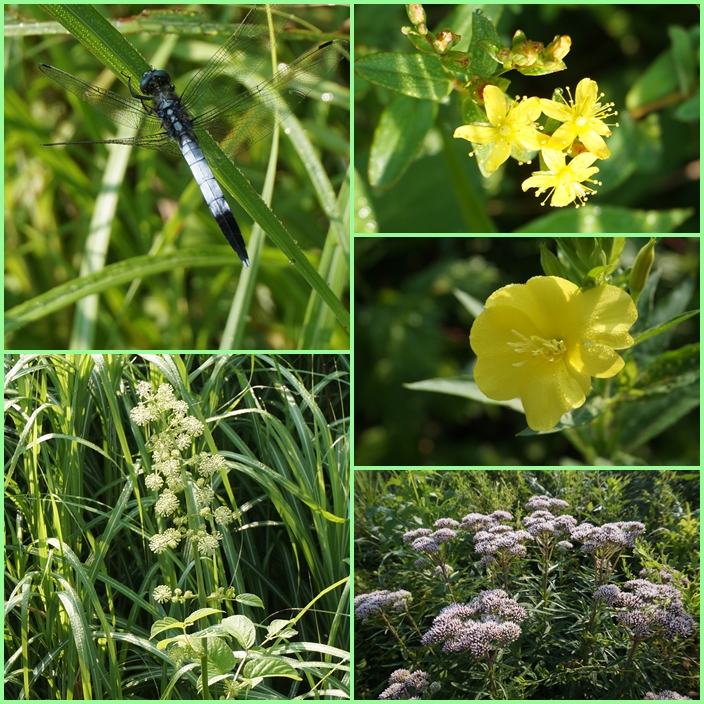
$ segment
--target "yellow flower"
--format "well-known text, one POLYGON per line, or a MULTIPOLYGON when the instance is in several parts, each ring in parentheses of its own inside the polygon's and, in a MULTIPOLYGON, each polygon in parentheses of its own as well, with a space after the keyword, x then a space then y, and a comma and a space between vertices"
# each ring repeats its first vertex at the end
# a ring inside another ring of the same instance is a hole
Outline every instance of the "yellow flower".
POLYGON ((586 149, 600 159, 607 159, 611 154, 602 136, 611 136, 611 130, 602 120, 618 113, 609 110, 615 105, 611 102, 604 105, 597 101, 604 95, 598 93, 598 83, 588 78, 580 80, 576 90, 576 100, 572 101, 571 92, 569 104, 546 99, 540 99, 541 110, 547 116, 563 123, 552 135, 546 146, 559 152, 570 147, 577 136, 586 149))
POLYGON ((532 176, 525 180, 522 185, 523 192, 533 187, 537 188, 536 196, 540 196, 544 192, 549 190, 552 194, 550 205, 556 207, 563 207, 576 200, 575 206, 583 205, 589 195, 597 191, 582 183, 586 181, 598 185, 602 183, 588 178, 600 170, 592 165, 598 157, 588 152, 583 152, 566 164, 565 153, 546 148, 542 150, 542 155, 548 170, 533 172, 532 176))
POLYGON ((486 171, 491 174, 508 159, 514 144, 527 151, 539 150, 547 138, 537 131, 535 121, 541 114, 540 101, 537 97, 525 98, 520 102, 515 101, 507 102, 507 98, 501 89, 493 85, 486 85, 483 91, 483 95, 489 126, 467 125, 459 127, 455 130, 454 137, 465 139, 479 145, 493 144, 492 152, 484 165, 486 171))
POLYGON ((526 284, 512 284, 495 291, 486 302, 486 308, 477 318, 471 330, 470 344, 477 357, 474 378, 479 389, 488 397, 495 400, 521 399, 529 428, 538 431, 552 430, 566 411, 582 406, 590 389, 591 377, 606 378, 616 375, 624 366, 623 359, 613 350, 631 347, 634 342, 628 331, 637 318, 636 308, 630 296, 617 286, 603 285, 583 292, 567 279, 551 276, 539 276, 530 279, 526 284))

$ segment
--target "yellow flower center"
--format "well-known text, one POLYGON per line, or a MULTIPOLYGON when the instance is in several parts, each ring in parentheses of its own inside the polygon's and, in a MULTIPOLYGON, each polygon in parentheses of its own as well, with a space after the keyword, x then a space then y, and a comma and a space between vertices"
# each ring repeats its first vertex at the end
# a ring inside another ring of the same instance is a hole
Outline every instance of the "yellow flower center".
POLYGON ((510 137, 512 131, 510 126, 506 124, 502 124, 498 129, 498 133, 503 137, 506 138, 510 137))
POLYGON ((536 335, 534 335, 528 338, 515 330, 511 331, 520 341, 507 343, 517 353, 524 355, 530 355, 530 358, 511 364, 515 367, 525 366, 532 358, 541 357, 549 362, 559 361, 563 356, 566 351, 564 341, 555 339, 548 340, 536 335))
POLYGON ((586 125, 587 121, 587 118, 583 116, 578 116, 575 121, 575 123, 578 127, 582 127, 586 125))

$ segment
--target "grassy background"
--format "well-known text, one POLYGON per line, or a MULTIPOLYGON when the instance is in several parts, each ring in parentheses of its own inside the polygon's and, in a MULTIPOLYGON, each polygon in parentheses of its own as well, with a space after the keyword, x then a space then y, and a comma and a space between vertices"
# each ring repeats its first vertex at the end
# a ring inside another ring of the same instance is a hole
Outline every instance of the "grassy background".
MULTIPOLYGON (((5 100, 5 298, 7 310, 76 280, 96 245, 86 243, 97 231, 107 251, 106 265, 127 262, 126 278, 102 291, 94 311, 72 306, 70 299, 6 337, 6 349, 217 349, 225 339, 224 349, 348 349, 348 334, 301 275, 301 268, 268 240, 260 251, 253 248, 252 221, 232 197, 228 200, 250 246, 250 259, 257 255, 248 277, 214 221, 183 159, 146 149, 134 149, 124 165, 109 157, 105 145, 46 148, 47 142, 107 139, 115 134, 115 124, 38 72, 38 63, 47 63, 125 95, 128 89, 83 46, 37 6, 24 5, 23 16, 6 23, 5 100), (141 255, 159 269, 135 273, 141 255)), ((330 103, 309 97, 296 112, 308 136, 292 131, 280 140, 272 209, 341 303, 346 303, 349 278, 347 172, 349 161, 348 65, 345 60, 323 85, 336 96, 330 103)), ((138 16, 144 6, 101 6, 99 11, 134 20, 118 26, 145 60, 168 69, 177 86, 182 86, 232 33, 245 14, 241 6, 211 6, 185 24, 138 16)), ((298 23, 290 25, 277 42, 278 61, 289 61, 330 38, 343 37, 349 8, 295 8, 298 23)), ((263 190, 273 141, 265 138, 237 158, 238 167, 259 193, 263 190)))
MULTIPOLYGON (((12 699, 159 699, 172 686, 168 699, 198 699, 194 673, 187 668, 174 677, 174 667, 148 638, 153 622, 167 614, 182 619, 184 606, 156 604, 150 595, 155 585, 165 583, 196 591, 193 565, 180 553, 156 556, 148 548, 148 538, 159 530, 153 508, 157 495, 146 490, 138 466, 148 469, 150 459, 139 428, 130 423, 129 410, 136 404, 135 387, 140 380, 170 384, 207 428, 195 449, 222 453, 229 462, 229 473, 213 477, 217 501, 240 511, 242 522, 221 530, 226 535, 215 560, 213 586, 234 586, 237 594, 252 593, 263 599, 265 610, 225 602, 226 616, 241 612, 257 623, 291 618, 325 590, 349 575, 349 359, 345 356, 306 355, 138 356, 5 356, 6 417, 5 422, 5 697, 12 699)), ((275 678, 254 690, 253 698, 293 698, 298 695, 343 698, 348 691, 349 613, 348 587, 343 584, 323 595, 299 621, 289 657, 304 662, 302 683, 275 678)))
MULTIPOLYGON (((471 512, 487 514, 499 509, 513 513, 515 521, 530 513, 523 506, 532 495, 547 494, 570 502, 567 514, 596 525, 620 521, 641 521, 647 526, 637 549, 627 550, 610 582, 622 585, 626 568, 635 574, 646 564, 664 563, 686 575, 692 582, 684 591, 686 610, 699 621, 700 526, 700 475, 698 470, 562 470, 463 470, 447 471, 359 470, 354 476, 355 550, 355 596, 379 589, 406 589, 414 595, 412 613, 423 633, 447 601, 446 589, 440 580, 426 576, 414 567, 415 554, 402 540, 404 532, 421 527, 431 528, 438 518, 460 519, 471 512)), ((575 638, 574 624, 586 619, 578 594, 594 582, 588 578, 591 561, 583 555, 575 558, 580 565, 573 574, 552 572, 549 580, 574 580, 568 594, 561 586, 552 595, 548 611, 552 616, 552 627, 543 633, 526 634, 520 645, 528 662, 535 666, 539 662, 558 678, 561 666, 550 660, 551 653, 545 642, 554 642, 553 656, 557 659, 560 643, 575 638), (528 652, 542 643, 544 657, 529 659, 528 652)), ((411 669, 396 641, 377 621, 365 624, 355 619, 355 697, 374 700, 387 685, 388 676, 399 666, 411 669)), ((661 669, 663 653, 645 650, 644 663, 628 682, 638 691, 657 691, 668 688, 690 696, 699 690, 698 636, 696 632, 678 649, 669 671, 661 669)), ((390 615, 391 620, 424 663, 443 673, 443 687, 438 698, 473 699, 481 684, 456 666, 461 658, 441 655, 430 664, 428 650, 419 646, 406 617, 390 615)), ((458 571, 452 583, 458 602, 468 602, 483 589, 495 589, 484 571, 473 567, 480 557, 473 552, 471 540, 452 547, 447 561, 458 571)), ((530 698, 551 699, 604 698, 602 674, 585 669, 582 693, 570 697, 566 687, 536 692, 530 698)), ((529 558, 519 560, 511 572, 519 603, 530 601, 534 548, 529 547, 529 558)), ((540 620, 541 605, 537 602, 524 630, 540 620)), ((531 682, 531 667, 522 672, 513 672, 517 682, 531 682)), ((622 657, 628 645, 620 642, 610 662, 622 657)), ((600 664, 598 670, 609 670, 609 662, 600 664)), ((597 648, 612 647, 602 642, 597 648)))

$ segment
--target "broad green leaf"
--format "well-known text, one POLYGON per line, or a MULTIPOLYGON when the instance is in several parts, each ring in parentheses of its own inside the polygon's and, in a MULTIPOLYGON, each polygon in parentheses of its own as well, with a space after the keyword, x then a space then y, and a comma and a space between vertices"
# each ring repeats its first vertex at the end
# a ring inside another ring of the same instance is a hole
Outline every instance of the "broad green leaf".
POLYGON ((548 215, 536 219, 524 227, 519 228, 516 232, 535 233, 561 233, 565 232, 588 233, 658 233, 671 232, 693 214, 693 210, 689 208, 682 208, 658 211, 645 211, 613 206, 588 205, 580 208, 567 207, 556 210, 548 215))
POLYGON ((634 337, 634 342, 636 345, 668 330, 678 324, 698 314, 699 310, 698 309, 683 313, 663 323, 640 333, 634 337))
POLYGON ((245 604, 245 605, 260 608, 264 608, 262 600, 256 595, 248 593, 243 593, 236 596, 235 601, 245 604))
POLYGON ((437 102, 422 100, 395 93, 383 112, 375 131, 369 160, 368 175, 371 185, 382 188, 388 188, 394 185, 401 177, 415 157, 427 134, 433 125, 437 114, 437 102))
POLYGON ((268 625, 267 630, 267 637, 274 636, 291 623, 290 620, 279 619, 275 619, 268 625))
POLYGON ((694 83, 696 79, 696 68, 698 64, 698 60, 695 54, 695 48, 692 44, 688 32, 684 29, 676 25, 669 25, 668 32, 672 45, 672 56, 679 88, 682 93, 686 95, 690 92, 690 88, 694 83))
POLYGON ((473 13, 472 18, 472 36, 470 48, 471 62, 469 73, 486 78, 490 78, 494 73, 499 64, 479 45, 479 41, 486 41, 489 43, 500 43, 499 37, 493 22, 482 13, 479 11, 473 13))
POLYGON ((224 611, 209 607, 199 609, 194 612, 186 617, 184 621, 185 624, 191 624, 203 617, 220 613, 224 611))
POLYGON ((154 622, 151 628, 150 638, 154 638, 158 634, 170 629, 177 628, 183 630, 185 624, 177 619, 168 616, 154 622))
POLYGON ((694 96, 680 105, 674 114, 678 119, 684 121, 695 121, 700 118, 701 110, 701 99, 700 92, 698 89, 694 96))
MULTIPOLYGON (((231 649, 227 643, 221 638, 211 636, 207 638, 208 649, 207 654, 209 663, 220 676, 230 672, 236 667, 236 660, 231 649)), ((215 674, 209 671, 209 675, 215 674)))
POLYGON ((405 388, 418 391, 427 391, 448 394, 467 398, 487 404, 504 406, 523 413, 523 408, 520 400, 516 399, 505 401, 497 401, 490 399, 481 392, 471 377, 465 376, 460 377, 444 378, 439 378, 404 384, 405 388))
POLYGON ((256 638, 255 626, 251 620, 245 616, 241 615, 236 615, 223 619, 222 625, 229 634, 235 637, 242 646, 248 650, 255 644, 256 638))
POLYGON ((300 681, 301 679, 292 665, 285 658, 269 657, 261 657, 246 663, 243 673, 244 677, 248 678, 263 677, 285 677, 300 681))
POLYGON ((443 68, 438 58, 433 55, 382 52, 362 57, 355 62, 355 70, 360 76, 373 83, 414 98, 439 101, 448 96, 452 88, 452 77, 443 68))

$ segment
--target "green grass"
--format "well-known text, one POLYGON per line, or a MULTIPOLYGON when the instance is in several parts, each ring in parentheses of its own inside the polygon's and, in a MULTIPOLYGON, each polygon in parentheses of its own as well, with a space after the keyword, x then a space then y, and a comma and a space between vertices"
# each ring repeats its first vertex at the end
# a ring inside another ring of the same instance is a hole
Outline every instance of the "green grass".
MULTIPOLYGON (((199 670, 188 664, 178 669, 150 635, 154 622, 167 616, 181 620, 201 605, 157 604, 150 595, 157 584, 169 584, 204 595, 219 587, 234 587, 236 595, 255 594, 265 608, 229 601, 216 605, 226 613, 198 624, 201 628, 238 613, 259 624, 257 642, 261 644, 267 626, 275 619, 294 620, 297 634, 267 653, 293 663, 301 681, 271 677, 250 691, 248 699, 349 698, 349 366, 347 356, 280 356, 258 355, 187 356, 15 355, 5 357, 6 416, 5 421, 5 697, 15 699, 206 699, 197 686, 199 670), (228 472, 214 476, 216 503, 237 510, 239 521, 222 529, 224 538, 214 557, 193 561, 193 551, 179 549, 156 555, 149 550, 149 537, 166 527, 154 511, 155 493, 145 488, 143 474, 148 474, 151 460, 146 431, 130 422, 129 410, 136 405, 135 386, 145 379, 155 388, 167 382, 206 428, 193 451, 219 453, 228 460, 228 472)), ((222 684, 210 683, 209 696, 216 697, 222 684)))
MULTIPOLYGON (((166 68, 180 88, 233 31, 244 12, 221 7, 205 15, 175 14, 167 8, 119 24, 119 32, 92 9, 73 6, 53 11, 74 36, 53 33, 51 17, 37 7, 23 6, 30 15, 5 25, 8 45, 5 80, 6 128, 6 348, 19 349, 235 349, 348 349, 348 314, 345 307, 349 280, 349 98, 344 63, 319 86, 334 98, 324 103, 317 94, 306 99, 279 138, 262 140, 238 158, 236 170, 226 161, 217 174, 226 189, 238 197, 229 199, 247 240, 252 267, 247 271, 226 244, 182 158, 145 149, 116 151, 100 145, 49 148, 47 142, 107 139, 115 135, 112 122, 64 91, 38 71, 38 63, 52 64, 100 86, 127 94, 115 76, 138 75, 149 65, 166 68)), ((296 19, 277 41, 277 60, 289 62, 323 41, 340 37, 347 8, 296 9, 296 19)))

